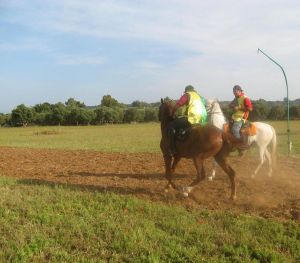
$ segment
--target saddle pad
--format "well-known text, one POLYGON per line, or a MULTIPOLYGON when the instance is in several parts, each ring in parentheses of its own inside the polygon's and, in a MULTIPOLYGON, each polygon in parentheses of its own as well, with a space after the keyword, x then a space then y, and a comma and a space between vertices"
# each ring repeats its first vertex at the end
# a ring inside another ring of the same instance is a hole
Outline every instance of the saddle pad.
POLYGON ((249 136, 253 136, 256 135, 256 127, 253 123, 249 123, 251 124, 247 125, 247 127, 242 127, 240 131, 241 134, 249 136))
MULTIPOLYGON (((256 135, 256 126, 252 123, 250 123, 246 126, 241 128, 240 133, 243 135, 249 136, 253 136, 256 135)), ((231 132, 230 129, 230 125, 227 123, 226 122, 223 126, 223 132, 226 133, 231 132)))
POLYGON ((226 133, 230 132, 230 125, 227 123, 226 122, 223 126, 223 132, 226 133))

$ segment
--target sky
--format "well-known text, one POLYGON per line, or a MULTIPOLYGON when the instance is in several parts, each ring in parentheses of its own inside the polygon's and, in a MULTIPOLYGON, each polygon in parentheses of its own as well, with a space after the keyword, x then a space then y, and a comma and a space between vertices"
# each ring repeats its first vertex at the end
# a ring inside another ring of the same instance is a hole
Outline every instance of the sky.
POLYGON ((284 67, 288 82, 290 100, 300 98, 300 0, 294 0, 151 0, 0 0, 0 112, 6 113, 23 103, 28 106, 46 102, 54 103, 64 102, 71 97, 91 106, 100 104, 102 97, 109 94, 120 102, 130 103, 136 100, 148 102, 156 102, 167 96, 177 100, 182 94, 186 85, 193 85, 200 94, 207 98, 216 98, 220 100, 229 100, 233 99, 232 88, 235 84, 239 84, 251 99, 280 100, 287 96, 286 85, 282 71, 278 66, 257 50, 259 48, 284 67))

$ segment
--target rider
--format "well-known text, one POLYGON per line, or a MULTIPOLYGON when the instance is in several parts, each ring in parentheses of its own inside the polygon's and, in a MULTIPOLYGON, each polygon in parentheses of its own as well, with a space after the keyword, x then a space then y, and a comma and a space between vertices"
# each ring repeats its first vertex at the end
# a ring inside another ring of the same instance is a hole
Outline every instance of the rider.
MULTIPOLYGON (((237 148, 241 147, 241 148, 245 147, 245 143, 243 138, 241 138, 240 131, 241 128, 248 118, 249 114, 249 112, 253 110, 253 107, 250 99, 244 93, 242 89, 239 85, 235 85, 233 88, 233 93, 235 97, 235 98, 229 105, 229 107, 233 109, 234 111, 231 118, 232 118, 232 124, 231 131, 237 140, 234 142, 237 144, 237 148)), ((240 155, 242 154, 240 151, 240 155)))
POLYGON ((175 137, 176 131, 190 127, 194 124, 199 124, 204 125, 206 122, 207 114, 205 106, 206 103, 204 98, 197 93, 193 86, 189 85, 185 87, 184 93, 181 97, 176 103, 175 107, 173 109, 173 115, 177 109, 181 107, 186 106, 186 108, 184 116, 179 117, 175 119, 169 124, 168 129, 169 138, 170 146, 170 153, 172 156, 176 152, 175 145, 175 137))

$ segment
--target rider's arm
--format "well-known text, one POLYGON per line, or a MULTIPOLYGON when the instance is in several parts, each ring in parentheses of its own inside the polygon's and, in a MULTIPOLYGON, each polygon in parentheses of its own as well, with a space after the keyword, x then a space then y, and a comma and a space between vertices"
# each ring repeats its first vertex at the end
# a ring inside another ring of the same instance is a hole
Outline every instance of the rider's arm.
POLYGON ((252 111, 253 109, 253 107, 250 99, 249 98, 245 98, 244 103, 245 111, 252 111))
POLYGON ((186 105, 188 102, 189 98, 188 94, 183 94, 180 99, 176 102, 176 106, 179 107, 186 105))
POLYGON ((235 109, 237 105, 237 100, 235 97, 234 101, 233 99, 229 105, 229 107, 235 109))
POLYGON ((176 104, 174 108, 174 112, 180 107, 181 107, 188 104, 189 98, 188 94, 183 94, 180 99, 176 102, 176 104))
POLYGON ((249 98, 245 98, 244 103, 244 112, 243 119, 246 120, 247 120, 249 116, 249 112, 253 110, 252 104, 250 99, 249 98))
POLYGON ((174 114, 177 109, 183 106, 188 104, 189 98, 188 94, 185 93, 185 95, 184 93, 176 103, 173 109, 172 115, 173 114, 174 114))

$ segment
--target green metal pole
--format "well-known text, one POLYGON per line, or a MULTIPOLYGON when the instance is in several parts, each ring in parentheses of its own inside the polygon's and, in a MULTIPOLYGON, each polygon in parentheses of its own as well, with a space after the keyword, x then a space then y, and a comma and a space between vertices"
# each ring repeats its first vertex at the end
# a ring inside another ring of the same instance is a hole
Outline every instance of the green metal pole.
POLYGON ((292 146, 292 142, 290 140, 290 114, 289 109, 290 111, 289 98, 289 92, 287 78, 284 70, 282 66, 269 56, 260 49, 258 47, 258 53, 260 52, 262 53, 273 62, 278 66, 280 67, 283 73, 285 80, 287 92, 287 127, 288 145, 288 156, 290 156, 292 146))

